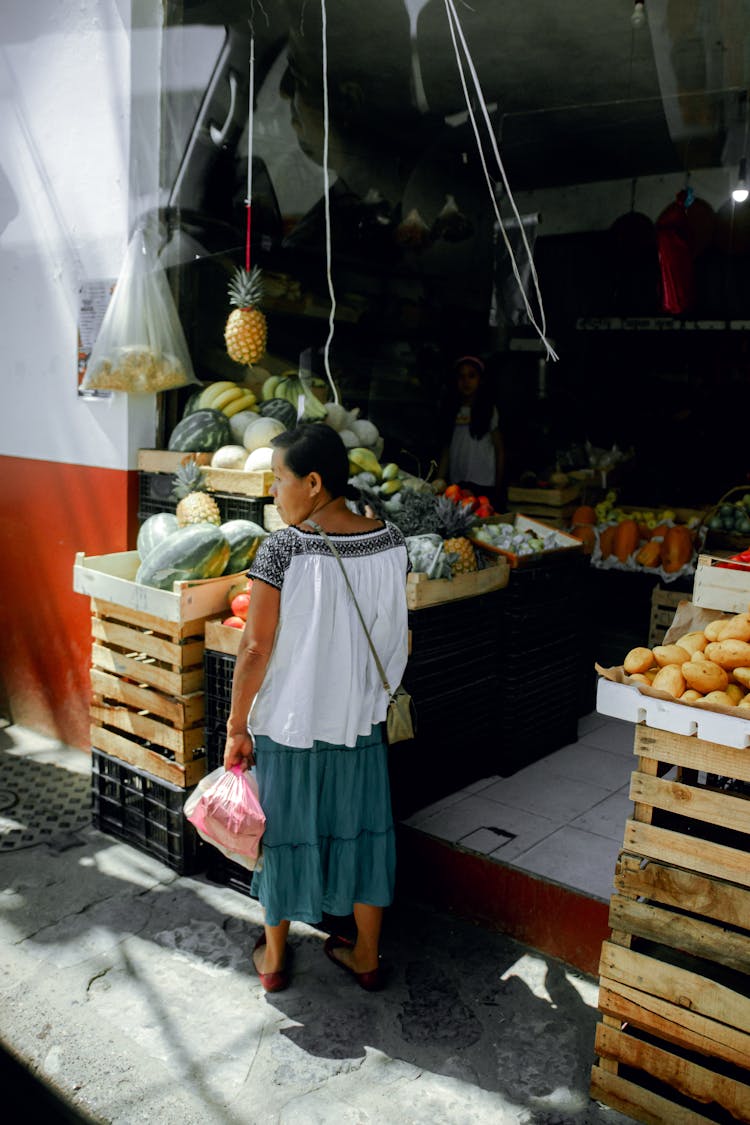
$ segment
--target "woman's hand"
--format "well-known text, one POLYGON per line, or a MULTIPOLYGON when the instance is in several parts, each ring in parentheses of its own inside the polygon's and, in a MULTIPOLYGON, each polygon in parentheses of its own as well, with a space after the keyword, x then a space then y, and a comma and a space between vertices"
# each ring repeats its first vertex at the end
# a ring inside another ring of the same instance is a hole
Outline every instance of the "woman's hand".
POLYGON ((248 769, 255 763, 253 739, 248 732, 241 732, 227 737, 224 756, 224 769, 228 771, 234 766, 240 764, 244 769, 248 769))

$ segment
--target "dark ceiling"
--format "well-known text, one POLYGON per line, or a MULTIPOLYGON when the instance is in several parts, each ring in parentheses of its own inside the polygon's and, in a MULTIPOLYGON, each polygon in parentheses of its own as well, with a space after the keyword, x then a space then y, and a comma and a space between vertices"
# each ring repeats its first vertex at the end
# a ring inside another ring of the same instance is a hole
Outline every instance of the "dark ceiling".
MULTIPOLYGON (((737 164, 746 144, 746 93, 750 77, 750 0, 644 0, 642 25, 634 26, 634 0, 470 0, 452 0, 477 70, 509 176, 516 188, 536 188, 737 164)), ((325 0, 330 74, 358 74, 366 93, 377 92, 363 110, 384 125, 408 112, 416 121, 449 123, 462 146, 467 104, 459 80, 445 0, 383 0, 365 5, 356 0, 325 0)), ((248 0, 175 0, 168 6, 172 18, 247 27, 249 10, 255 11, 256 33, 271 40, 289 33, 319 62, 321 0, 295 0, 250 4, 248 0)))

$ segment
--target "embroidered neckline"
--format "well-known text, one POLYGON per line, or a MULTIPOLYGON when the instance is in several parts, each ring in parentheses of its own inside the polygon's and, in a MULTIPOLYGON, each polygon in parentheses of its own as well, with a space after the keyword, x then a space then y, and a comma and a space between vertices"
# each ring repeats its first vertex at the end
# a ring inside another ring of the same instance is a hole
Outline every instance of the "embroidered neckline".
MULTIPOLYGON (((382 527, 358 532, 325 532, 329 537, 334 539, 343 538, 355 538, 373 535, 381 534, 389 530, 387 525, 384 521, 382 527)), ((292 530, 302 535, 311 537, 322 538, 319 532, 304 529, 295 525, 290 525, 292 530)))

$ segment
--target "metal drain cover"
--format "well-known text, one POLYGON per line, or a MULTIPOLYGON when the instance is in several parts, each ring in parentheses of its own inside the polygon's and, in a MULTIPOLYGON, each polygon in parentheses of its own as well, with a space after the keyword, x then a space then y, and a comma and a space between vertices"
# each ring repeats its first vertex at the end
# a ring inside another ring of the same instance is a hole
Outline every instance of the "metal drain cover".
POLYGON ((0 851, 31 847, 77 831, 90 825, 90 779, 88 775, 75 772, 56 765, 0 752, 0 851))

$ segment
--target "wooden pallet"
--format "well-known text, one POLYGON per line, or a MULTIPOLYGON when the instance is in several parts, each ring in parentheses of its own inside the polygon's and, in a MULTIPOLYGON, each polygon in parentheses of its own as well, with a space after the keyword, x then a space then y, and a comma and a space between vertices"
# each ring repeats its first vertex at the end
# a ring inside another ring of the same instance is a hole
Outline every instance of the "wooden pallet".
POLYGON ((174 784, 190 788, 206 773, 204 722, 203 665, 205 618, 189 622, 174 622, 110 602, 92 598, 91 746, 174 784))
POLYGON ((750 1122, 750 756, 743 750, 637 725, 635 737, 636 769, 631 778, 632 816, 627 822, 610 904, 611 937, 601 946, 599 1007, 603 1017, 596 1034, 597 1063, 592 1069, 591 1096, 647 1125, 689 1125, 733 1119, 750 1122), (741 784, 727 788, 727 778, 741 784))

